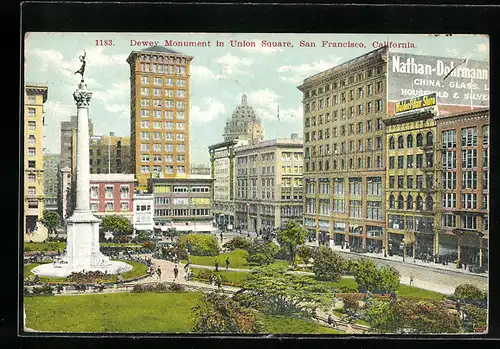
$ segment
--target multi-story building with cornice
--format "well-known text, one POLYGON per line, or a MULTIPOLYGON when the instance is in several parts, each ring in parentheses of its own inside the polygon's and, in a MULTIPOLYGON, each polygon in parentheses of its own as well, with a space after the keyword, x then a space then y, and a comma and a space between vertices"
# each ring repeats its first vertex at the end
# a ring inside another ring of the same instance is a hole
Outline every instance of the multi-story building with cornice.
POLYGON ((273 139, 234 148, 234 163, 236 176, 234 197, 235 207, 235 228, 256 231, 267 229, 272 230, 291 220, 301 221, 303 210, 303 144, 302 139, 273 139))
POLYGON ((24 101, 24 191, 24 198, 23 203, 24 207, 23 228, 24 240, 43 241, 47 236, 47 229, 42 226, 39 220, 42 218, 44 209, 44 175, 43 152, 43 146, 44 104, 46 102, 48 94, 48 86, 45 84, 28 84, 25 86, 24 101))
POLYGON ((382 247, 385 224, 384 211, 384 185, 385 181, 384 152, 385 147, 383 118, 386 114, 387 64, 387 48, 383 47, 307 78, 298 88, 303 94, 304 128, 304 184, 306 189, 304 207, 304 224, 320 243, 328 243, 332 238, 336 245, 347 241, 352 246, 364 247, 370 245, 382 247))
POLYGON ((402 255, 403 259, 410 258, 429 258, 437 254, 438 248, 437 228, 440 222, 440 187, 436 162, 437 152, 435 145, 436 133, 435 110, 426 110, 405 113, 401 115, 391 116, 384 119, 386 133, 387 155, 385 162, 386 170, 385 196, 386 202, 385 207, 387 226, 384 246, 388 246, 388 252, 402 255))
POLYGON ((489 222, 490 156, 490 138, 489 134, 490 114, 490 109, 468 111, 436 117, 437 141, 438 152, 437 163, 442 190, 442 206, 441 218, 439 223, 437 253, 441 255, 449 255, 451 260, 457 259, 470 265, 474 264, 487 267, 488 261, 489 222))
POLYGON ((132 51, 126 60, 130 64, 131 104, 131 172, 135 174, 140 186, 144 188, 149 177, 170 178, 188 177, 189 173, 189 105, 190 81, 190 62, 194 58, 164 47, 150 47, 139 51, 132 51))

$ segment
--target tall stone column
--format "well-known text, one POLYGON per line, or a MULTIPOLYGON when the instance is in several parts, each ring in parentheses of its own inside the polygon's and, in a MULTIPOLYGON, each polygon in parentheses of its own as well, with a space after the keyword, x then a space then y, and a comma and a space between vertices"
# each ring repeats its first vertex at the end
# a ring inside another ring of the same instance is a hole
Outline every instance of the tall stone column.
POLYGON ((76 159, 77 163, 76 168, 76 179, 77 183, 76 200, 76 206, 75 210, 80 211, 90 211, 89 197, 90 189, 89 142, 89 133, 88 110, 89 104, 92 97, 92 92, 88 91, 86 85, 83 81, 79 83, 78 88, 73 94, 73 96, 77 106, 77 143, 76 159))

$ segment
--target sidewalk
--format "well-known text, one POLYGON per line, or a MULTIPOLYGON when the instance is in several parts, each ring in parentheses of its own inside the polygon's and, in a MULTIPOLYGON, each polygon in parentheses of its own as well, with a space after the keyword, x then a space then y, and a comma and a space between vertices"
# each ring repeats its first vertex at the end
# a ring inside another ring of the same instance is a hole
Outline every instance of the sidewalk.
MULTIPOLYGON (((396 255, 384 257, 383 253, 375 254, 377 253, 358 253, 352 252, 347 249, 342 249, 340 245, 335 245, 331 247, 333 251, 359 257, 366 257, 381 260, 394 262, 409 266, 416 266, 435 269, 444 271, 468 275, 472 275, 487 278, 489 273, 480 274, 472 273, 470 271, 462 269, 457 269, 455 263, 449 263, 448 265, 444 265, 432 262, 426 263, 418 259, 413 260, 412 256, 407 256, 406 260, 404 263, 401 256, 396 256, 396 255)), ((310 246, 315 246, 317 245, 313 242, 309 243, 306 244, 310 246)))

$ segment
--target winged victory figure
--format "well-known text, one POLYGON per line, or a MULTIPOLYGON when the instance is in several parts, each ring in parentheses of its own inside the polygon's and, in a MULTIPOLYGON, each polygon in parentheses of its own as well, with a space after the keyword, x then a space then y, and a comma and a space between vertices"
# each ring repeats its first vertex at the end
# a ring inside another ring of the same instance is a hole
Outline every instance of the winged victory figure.
POLYGON ((82 78, 82 82, 84 79, 84 75, 86 63, 85 59, 86 57, 86 52, 87 51, 83 50, 84 51, 84 55, 79 56, 79 58, 82 63, 82 67, 73 74, 81 74, 82 78))

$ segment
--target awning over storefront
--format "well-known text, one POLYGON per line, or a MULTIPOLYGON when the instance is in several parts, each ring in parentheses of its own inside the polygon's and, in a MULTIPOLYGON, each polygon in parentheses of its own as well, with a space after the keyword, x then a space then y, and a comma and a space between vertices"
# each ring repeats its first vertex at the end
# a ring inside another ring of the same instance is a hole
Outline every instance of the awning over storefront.
POLYGON ((457 228, 452 230, 453 234, 460 237, 464 236, 468 236, 483 237, 484 235, 483 233, 477 230, 469 229, 465 229, 457 228))

